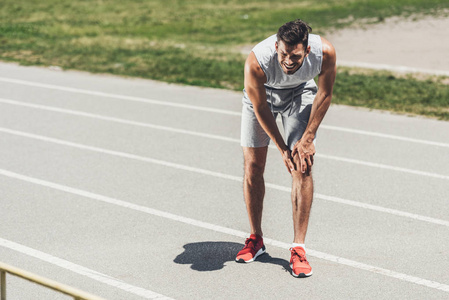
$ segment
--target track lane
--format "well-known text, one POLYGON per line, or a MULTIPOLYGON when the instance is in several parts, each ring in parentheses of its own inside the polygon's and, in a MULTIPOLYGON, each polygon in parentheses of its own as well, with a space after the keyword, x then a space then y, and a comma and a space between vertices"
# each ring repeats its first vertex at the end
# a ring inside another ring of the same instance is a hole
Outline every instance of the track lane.
MULTIPOLYGON (((120 124, 113 124, 99 120, 93 120, 45 112, 38 114, 33 110, 16 109, 6 106, 2 108, 6 115, 2 120, 3 124, 16 127, 34 132, 46 134, 61 139, 98 147, 132 153, 145 157, 150 153, 155 153, 157 159, 169 160, 179 164, 185 164, 185 159, 177 153, 181 153, 187 157, 190 165, 227 174, 235 174, 241 176, 242 171, 239 164, 230 164, 225 162, 241 159, 241 151, 237 143, 230 143, 189 136, 175 132, 154 131, 149 128, 137 128, 120 124), (17 119, 28 120, 19 126, 15 125, 17 119), (177 149, 178 152, 170 153, 168 157, 165 149, 177 149), (112 140, 109 132, 114 132, 112 140), (195 145, 203 145, 199 150, 195 145)), ((420 176, 413 174, 405 175, 406 182, 398 186, 395 180, 399 172, 380 169, 370 172, 371 168, 362 166, 357 172, 357 166, 352 166, 345 163, 322 160, 318 154, 316 168, 318 176, 315 178, 321 194, 369 203, 389 208, 397 209, 426 216, 433 216, 444 219, 448 212, 444 209, 446 185, 440 180, 421 180, 420 176), (421 197, 426 197, 432 206, 422 206, 421 197), (383 186, 381 194, 378 186, 383 186)), ((289 181, 282 166, 275 164, 279 159, 276 151, 269 151, 270 162, 267 168, 267 181, 278 185, 289 186, 289 181)))
MULTIPOLYGON (((183 213, 220 222, 227 227, 237 226, 243 230, 247 228, 241 197, 241 186, 222 180, 199 176, 185 176, 184 172, 153 166, 148 174, 148 166, 126 160, 105 158, 101 155, 82 154, 68 149, 25 142, 15 138, 7 138, 6 148, 18 149, 4 157, 9 167, 74 184, 78 187, 86 187, 114 196, 118 195, 145 203, 148 195, 160 196, 153 203, 169 211, 176 210, 177 204, 172 199, 193 200, 181 205, 183 213), (226 199, 238 200, 240 205, 229 209, 229 204, 222 199, 224 194, 226 199), (167 190, 167 182, 179 184, 179 188, 167 190), (204 207, 217 209, 219 214, 208 209, 209 214, 204 213, 204 207), (212 197, 208 191, 212 186, 218 193, 212 197), (43 161, 33 161, 31 157, 42 157, 43 161), (199 193, 191 199, 192 188, 199 193), (21 160, 16 160, 14 156, 22 153, 21 160), (153 171, 160 176, 150 176, 153 171)), ((419 259, 417 251, 428 251, 423 263, 436 264, 446 248, 440 248, 431 242, 445 235, 446 231, 414 221, 403 223, 404 219, 371 212, 360 214, 360 208, 342 209, 341 205, 315 201, 312 220, 314 224, 309 234, 309 244, 339 254, 357 255, 364 262, 368 261, 410 274, 414 272, 409 262, 419 259), (355 250, 347 242, 355 240, 366 247, 359 251, 355 250), (347 228, 360 228, 355 237, 347 228), (350 215, 351 219, 339 220, 336 216, 350 215), (415 244, 408 244, 411 240, 419 242, 415 244)), ((316 185, 333 195, 362 195, 371 203, 383 202, 395 207, 404 205, 414 211, 445 214, 439 202, 445 203, 445 186, 435 181, 415 182, 412 177, 400 176, 407 183, 402 186, 393 183, 400 178, 389 172, 382 173, 381 178, 365 169, 338 163, 324 164, 322 160, 317 162, 316 169, 321 174, 316 185), (423 207, 418 197, 428 187, 430 191, 427 202, 431 201, 432 205, 423 207), (396 186, 385 193, 375 189, 380 184, 396 186), (408 185, 420 193, 408 198, 408 185), (372 176, 376 178, 376 183, 366 181, 372 176), (348 174, 341 174, 344 169, 348 174), (431 211, 440 208, 439 212, 431 211)), ((114 77, 107 83, 106 77, 67 72, 50 74, 47 70, 30 68, 25 70, 40 73, 39 80, 110 92, 126 92, 141 97, 170 95, 170 101, 184 103, 194 96, 194 104, 216 107, 229 110, 239 106, 239 100, 225 101, 237 93, 217 93, 213 90, 189 88, 165 85, 159 90, 156 83, 140 80, 125 80, 114 77)), ((437 299, 442 297, 440 293, 428 292, 428 288, 417 288, 415 284, 397 284, 397 280, 385 281, 383 276, 379 277, 339 267, 314 259, 314 264, 327 274, 316 279, 300 282, 311 298, 331 297, 344 299, 354 295, 367 298, 377 293, 381 286, 383 296, 394 298, 399 290, 401 295, 408 295, 412 298, 418 296, 437 299), (351 294, 347 294, 338 286, 353 286, 351 294)), ((48 124, 38 121, 42 114, 36 114, 36 118, 16 118, 26 130, 32 129, 45 134, 51 133, 62 138, 73 138, 101 144, 107 148, 114 147, 158 155, 165 152, 151 145, 151 138, 158 137, 152 130, 139 130, 127 131, 122 128, 88 121, 87 127, 75 129, 80 120, 67 118, 58 122, 53 114, 44 116, 48 124), (131 131, 133 143, 121 148, 131 131), (143 146, 136 141, 141 136, 150 146, 143 146), (74 125, 65 128, 56 124, 74 125), (112 142, 107 140, 107 136, 112 137, 112 142)), ((291 238, 289 221, 279 226, 279 219, 290 220, 288 194, 268 189, 266 205, 267 236, 275 236, 287 241, 291 238)), ((182 291, 192 298, 204 295, 213 296, 215 291, 208 288, 218 280, 217 273, 210 272, 202 273, 178 264, 176 270, 182 269, 182 291)), ((390 123, 397 118, 383 116, 378 126, 385 133, 396 133, 408 128, 418 128, 411 134, 405 131, 405 135, 438 140, 445 137, 439 134, 441 122, 424 122, 422 127, 408 127, 419 122, 390 123), (436 129, 430 136, 426 134, 434 125, 436 129)), ((148 116, 148 110, 131 108, 118 102, 116 106, 108 106, 109 102, 98 98, 93 101, 79 97, 77 106, 87 110, 96 109, 101 113, 108 109, 113 113, 148 116)), ((267 271, 257 279, 268 282, 279 277, 279 287, 289 290, 291 277, 280 276, 281 266, 270 264, 254 264, 249 272, 267 271)), ((357 118, 340 118, 336 115, 329 114, 330 126, 352 121, 362 129, 369 129, 371 117, 377 114, 356 111, 357 118)), ((231 157, 230 161, 241 156, 239 147, 234 151, 218 142, 215 160, 203 162, 206 167, 219 168, 223 166, 216 162, 231 157)), ((269 171, 271 182, 286 183, 285 171, 277 165, 277 153, 271 151, 269 171)), ((233 271, 218 274, 224 283, 233 281, 236 274, 240 276, 242 271, 232 264, 226 265, 227 271, 231 266, 233 271), (223 274, 229 275, 224 281, 223 274)), ((71 95, 50 92, 50 101, 71 106, 71 95)), ((225 135, 235 131, 240 125, 223 118, 223 127, 217 126, 225 135)), ((192 119, 201 126, 201 118, 180 114, 181 128, 185 128, 192 119)), ((44 94, 40 90, 24 90, 11 93, 26 101, 28 92, 44 94)), ((201 231, 186 246, 205 239, 208 233, 201 231)), ((176 134, 170 134, 163 146, 171 145, 174 139, 184 139, 176 134)), ((244 288, 235 285, 237 290, 232 293, 226 290, 226 296, 239 296, 244 288)), ((187 154, 195 149, 186 143, 186 147, 181 147, 179 153, 187 154)), ((28 73, 18 77, 35 81, 36 77, 28 73)), ((159 122, 162 118, 158 117, 162 109, 149 116, 159 122)), ((325 141, 326 130, 321 130, 320 141, 325 141)), ((170 159, 179 156, 175 150, 169 153, 170 159)), ((42 105, 48 103, 46 97, 39 96, 42 105)), ((284 257, 286 252, 282 251, 275 258, 284 257)), ((144 278, 143 283, 148 284, 150 278, 144 278)), ((429 273, 427 278, 440 275, 429 273)), ((444 272, 438 280, 446 278, 444 272)), ((165 285, 164 281, 160 281, 160 287, 165 285)), ((171 276, 162 278, 168 281, 171 276)), ((327 130, 333 134, 337 131, 327 130)))
MULTIPOLYGON (((369 270, 372 272, 377 273, 391 277, 399 279, 402 281, 408 281, 415 284, 422 285, 428 288, 449 292, 449 286, 435 282, 430 281, 408 275, 403 274, 392 271, 370 266, 365 264, 361 264, 353 261, 337 257, 331 255, 316 251, 310 250, 312 256, 315 256, 322 259, 340 264, 351 266, 357 268, 355 269, 369 270)), ((167 215, 167 213, 150 210, 148 213, 152 215, 155 214, 164 218, 169 219, 176 221, 186 222, 187 224, 211 230, 216 232, 229 234, 233 235, 237 235, 239 237, 246 235, 244 232, 237 232, 221 227, 210 224, 206 224, 202 222, 198 222, 194 220, 189 219, 185 221, 185 218, 174 215, 167 215)), ((118 201, 111 198, 105 198, 101 195, 89 194, 78 194, 79 190, 67 189, 66 187, 54 185, 51 183, 47 183, 37 180, 38 181, 32 180, 39 185, 44 184, 51 184, 47 187, 50 187, 65 190, 69 193, 78 195, 83 196, 83 198, 97 199, 103 202, 112 203, 118 201)), ((108 219, 104 217, 107 209, 102 209, 103 213, 103 217, 100 215, 95 218, 97 222, 104 224, 96 228, 101 229, 108 228, 107 221, 108 223, 108 219)), ((71 238, 76 238, 76 228, 74 231, 73 225, 77 222, 72 222, 67 224, 66 220, 71 217, 65 214, 63 223, 67 226, 66 230, 71 228, 71 238)), ((276 245, 277 247, 286 248, 287 244, 273 240, 267 239, 267 245, 276 245)), ((96 203, 91 203, 90 200, 87 204, 85 199, 80 199, 79 202, 82 202, 76 207, 80 208, 86 205, 96 205, 96 203)), ((189 263, 189 260, 186 261, 182 259, 180 259, 178 254, 174 261, 176 263, 189 263)), ((118 237, 113 237, 116 238, 122 239, 126 236, 130 235, 125 233, 120 231, 124 229, 118 229, 121 234, 118 234, 118 237)), ((149 237, 152 240, 158 239, 154 234, 158 235, 157 234, 157 228, 145 234, 153 232, 153 236, 149 237)), ((115 252, 108 253, 107 257, 111 257, 118 249, 111 247, 110 249, 115 252)), ((158 277, 161 277, 161 273, 166 273, 164 269, 159 269, 157 272, 158 277)), ((163 226, 164 222, 159 219, 156 227, 163 226)), ((141 247, 134 245, 134 251, 142 251, 141 247)), ((47 255, 44 253, 39 252, 36 256, 38 258, 47 255)), ((57 243, 61 241, 63 238, 62 236, 52 241, 57 243)), ((285 260, 283 263, 281 258, 279 264, 285 269, 285 260)), ((171 231, 181 230, 177 226, 173 226, 171 231)), ((132 222, 136 221, 136 217, 132 218, 127 218, 127 220, 132 222)), ((114 264, 108 264, 108 269, 114 268, 114 264)), ((110 241, 105 244, 113 243, 113 239, 109 236, 110 241)), ((48 262, 52 262, 59 264, 58 260, 51 260, 48 262)), ((52 228, 48 228, 42 231, 41 235, 50 229, 52 228)), ((154 252, 154 246, 156 245, 152 245, 150 252, 154 252)), ((100 239, 101 240, 100 236, 97 233, 95 239, 100 239)), ((119 206, 125 205, 128 206, 127 203, 122 202, 119 206)), ((118 223, 113 223, 113 227, 117 227, 118 223)), ((187 244, 182 247, 187 249, 189 244, 187 244)), ((245 286, 248 283, 239 281, 242 285, 242 282, 245 286)), ((144 212, 145 208, 141 206, 142 212, 144 212)), ((19 245, 15 248, 24 248, 19 245)), ((25 247, 26 249, 25 252, 31 251, 25 247)), ((260 291, 260 286, 255 288, 260 291)), ((151 222, 152 226, 154 227, 155 223, 151 222)), ((191 236, 191 230, 189 234, 185 236, 191 236)), ((209 268, 206 264, 203 268, 209 268)), ((116 214, 112 214, 116 217, 119 216, 116 214)), ((159 256, 155 259, 159 259, 162 257, 159 256)), ((235 266, 240 264, 233 263, 235 266)), ((111 211, 106 213, 110 215, 111 211)), ((191 253, 190 256, 195 254, 196 253, 191 253)), ((149 298, 151 299, 152 295, 150 294, 149 298)), ((16 179, 20 179, 20 176, 16 178, 16 179)), ((135 242, 135 238, 131 241, 135 242)), ((81 242, 79 246, 83 246, 81 242)), ((51 249, 55 249, 54 245, 51 249)), ((151 271, 155 271, 153 267, 151 271)), ((92 212, 92 209, 87 210, 92 212)), ((163 245, 158 245, 163 248, 163 245)), ((163 278, 167 275, 162 275, 163 278)), ((57 217, 53 220, 56 221, 57 217)), ((234 248, 238 246, 236 244, 234 248)), ((232 256, 232 253, 228 254, 232 256)), ((122 253, 120 257, 123 257, 122 253)), ((149 258, 147 255, 147 261, 149 258)), ((138 206, 137 209, 140 210, 138 206)), ((135 234, 132 235, 135 237, 135 234)), ((181 256, 183 255, 181 252, 181 256)), ((226 261, 230 261, 226 259, 226 261)), ((129 256, 133 257, 132 255, 129 256)))
MULTIPOLYGON (((180 180, 175 180, 171 172, 171 168, 169 164, 145 165, 141 166, 142 170, 138 172, 132 172, 127 169, 130 165, 138 163, 121 158, 107 157, 100 153, 86 153, 82 150, 60 147, 43 143, 38 147, 38 143, 31 141, 35 148, 31 152, 38 153, 46 153, 39 155, 40 159, 33 159, 30 150, 26 144, 30 144, 30 140, 20 141, 16 137, 12 137, 9 144, 15 145, 14 154, 9 156, 9 162, 7 164, 14 167, 20 161, 14 161, 14 156, 21 157, 20 162, 28 167, 20 172, 31 172, 40 178, 40 176, 49 177, 58 182, 67 182, 71 184, 89 186, 101 192, 119 189, 131 190, 139 189, 139 185, 133 188, 125 186, 121 180, 121 176, 125 177, 129 174, 138 174, 142 175, 149 171, 147 192, 149 196, 154 193, 152 188, 156 186, 163 189, 160 192, 162 197, 171 186, 171 182, 176 182, 177 190, 174 197, 167 198, 176 201, 167 203, 172 209, 176 209, 176 203, 181 204, 181 211, 186 208, 183 199, 190 199, 191 195, 188 186, 193 186, 193 190, 202 189, 207 186, 204 196, 200 197, 195 195, 195 199, 201 199, 205 197, 215 181, 220 182, 216 178, 212 178, 206 173, 194 177, 188 169, 178 170, 180 180), (190 182, 186 178, 187 173, 194 181, 183 188, 181 182, 190 182), (52 173, 47 170, 54 170, 59 164, 61 171, 52 173), (158 181, 154 174, 161 174, 161 182, 158 181), (123 167, 126 171, 122 176, 118 175, 123 167), (109 182, 110 188, 104 185, 109 182), (52 161, 53 156, 59 158, 52 161), (30 157, 30 159, 23 159, 23 157, 30 157), (168 182, 166 178, 172 178, 168 182), (169 173, 164 176, 165 171, 169 173), (107 170, 117 170, 112 172, 107 170), (206 184, 201 182, 211 182, 206 184), (109 178, 105 177, 107 173, 109 178)), ((377 236, 380 232, 383 236, 390 232, 389 225, 404 233, 396 232, 391 241, 395 241, 396 245, 389 245, 394 249, 400 249, 401 254, 407 253, 406 258, 410 259, 419 255, 413 245, 404 245, 396 239, 396 235, 411 235, 410 229, 404 219, 392 216, 393 224, 385 221, 389 219, 381 214, 383 222, 377 224, 378 215, 369 213, 365 214, 358 209, 339 206, 338 214, 333 206, 324 205, 318 212, 317 220, 321 222, 325 221, 322 226, 332 220, 336 222, 328 228, 337 228, 339 223, 343 224, 343 230, 336 235, 343 240, 354 238, 354 233, 345 229, 347 222, 347 218, 341 219, 337 217, 351 211, 351 218, 354 222, 349 228, 353 227, 368 221, 365 226, 359 225, 360 235, 357 253, 367 252, 365 257, 370 257, 380 245, 375 244, 375 248, 366 248, 366 245, 372 242, 372 236, 377 236), (335 217, 319 217, 327 211, 335 217), (379 230, 367 235, 373 229, 379 230), (376 224, 373 228, 372 224, 376 224)), ((434 254, 430 257, 439 257, 441 243, 439 235, 435 235, 434 246, 434 254)), ((416 231, 415 241, 422 239, 421 244, 432 245, 428 236, 416 231)), ((288 220, 290 213, 289 200, 285 202, 286 206, 282 215, 277 217, 276 220, 288 220)), ((276 236, 291 231, 289 222, 283 222, 281 231, 276 231, 276 236)), ((336 233, 325 229, 324 232, 311 234, 314 236, 322 236, 326 234, 332 234, 324 240, 331 240, 336 233)), ((234 193, 239 193, 242 186, 237 177, 233 186, 234 193)), ((201 215, 205 212, 201 208, 205 204, 200 202, 194 213, 201 215)), ((216 220, 221 210, 209 212, 211 220, 216 220)), ((278 209, 278 204, 273 202, 273 211, 267 209, 268 214, 273 213, 278 209)), ((444 233, 447 227, 435 232, 435 228, 431 227, 434 233, 440 232, 444 233)), ((212 201, 207 207, 215 208, 216 204, 212 201)), ((236 215, 239 209, 235 209, 229 216, 236 215)), ((289 240, 291 233, 286 235, 283 240, 289 240)), ((285 200, 289 198, 288 193, 283 196, 285 200)), ((225 210, 228 203, 223 203, 225 210)), ((243 216, 240 220, 245 224, 243 216)), ((438 262, 437 266, 441 267, 441 262, 438 262)), ((2 139, 8 141, 7 136, 2 139)), ((3 157, 8 157, 4 152, 3 157)), ((224 181, 230 180, 223 177, 224 181)), ((380 263, 386 263, 383 259, 380 263)))

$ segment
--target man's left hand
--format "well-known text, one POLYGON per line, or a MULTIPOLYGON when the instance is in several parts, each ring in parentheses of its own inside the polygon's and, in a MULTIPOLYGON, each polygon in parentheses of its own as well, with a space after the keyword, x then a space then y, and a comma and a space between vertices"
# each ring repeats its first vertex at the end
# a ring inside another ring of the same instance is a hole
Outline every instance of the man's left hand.
POLYGON ((291 156, 293 157, 297 154, 299 155, 300 159, 301 168, 301 172, 304 173, 307 171, 310 173, 314 160, 315 151, 315 147, 313 143, 314 142, 308 142, 302 139, 297 142, 293 148, 291 156))

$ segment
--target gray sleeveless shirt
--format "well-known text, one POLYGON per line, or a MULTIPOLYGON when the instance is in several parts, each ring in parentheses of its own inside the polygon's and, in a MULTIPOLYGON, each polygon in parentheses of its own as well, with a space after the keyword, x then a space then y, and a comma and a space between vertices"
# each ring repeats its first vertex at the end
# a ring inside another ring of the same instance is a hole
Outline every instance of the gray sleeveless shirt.
POLYGON ((311 48, 309 55, 305 58, 302 66, 294 74, 288 75, 284 73, 280 65, 275 47, 275 43, 277 39, 276 35, 273 35, 256 45, 252 50, 260 66, 264 72, 267 78, 266 87, 277 89, 289 89, 297 87, 309 81, 314 83, 313 78, 321 72, 322 60, 322 42, 320 36, 312 34, 309 34, 309 44, 311 48))

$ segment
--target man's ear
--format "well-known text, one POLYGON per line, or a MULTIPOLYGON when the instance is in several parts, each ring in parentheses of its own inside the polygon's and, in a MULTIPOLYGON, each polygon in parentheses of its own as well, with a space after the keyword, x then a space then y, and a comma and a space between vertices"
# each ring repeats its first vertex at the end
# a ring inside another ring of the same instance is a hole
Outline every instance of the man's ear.
POLYGON ((278 43, 276 40, 275 44, 275 48, 277 52, 278 50, 278 43))
POLYGON ((306 56, 310 53, 311 49, 310 45, 308 45, 306 51, 306 56))

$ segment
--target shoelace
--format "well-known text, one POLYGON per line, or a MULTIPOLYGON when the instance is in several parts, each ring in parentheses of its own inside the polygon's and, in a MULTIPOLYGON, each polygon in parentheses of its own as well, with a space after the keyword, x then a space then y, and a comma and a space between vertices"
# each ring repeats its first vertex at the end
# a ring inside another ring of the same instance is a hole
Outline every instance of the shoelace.
POLYGON ((297 251, 293 249, 292 251, 291 249, 292 254, 294 254, 293 258, 292 256, 292 261, 295 262, 299 259, 300 262, 304 262, 308 264, 308 262, 305 256, 303 256, 297 252, 297 251))
POLYGON ((245 242, 245 247, 243 248, 250 248, 255 249, 256 245, 256 240, 250 239, 252 238, 247 238, 245 242))

